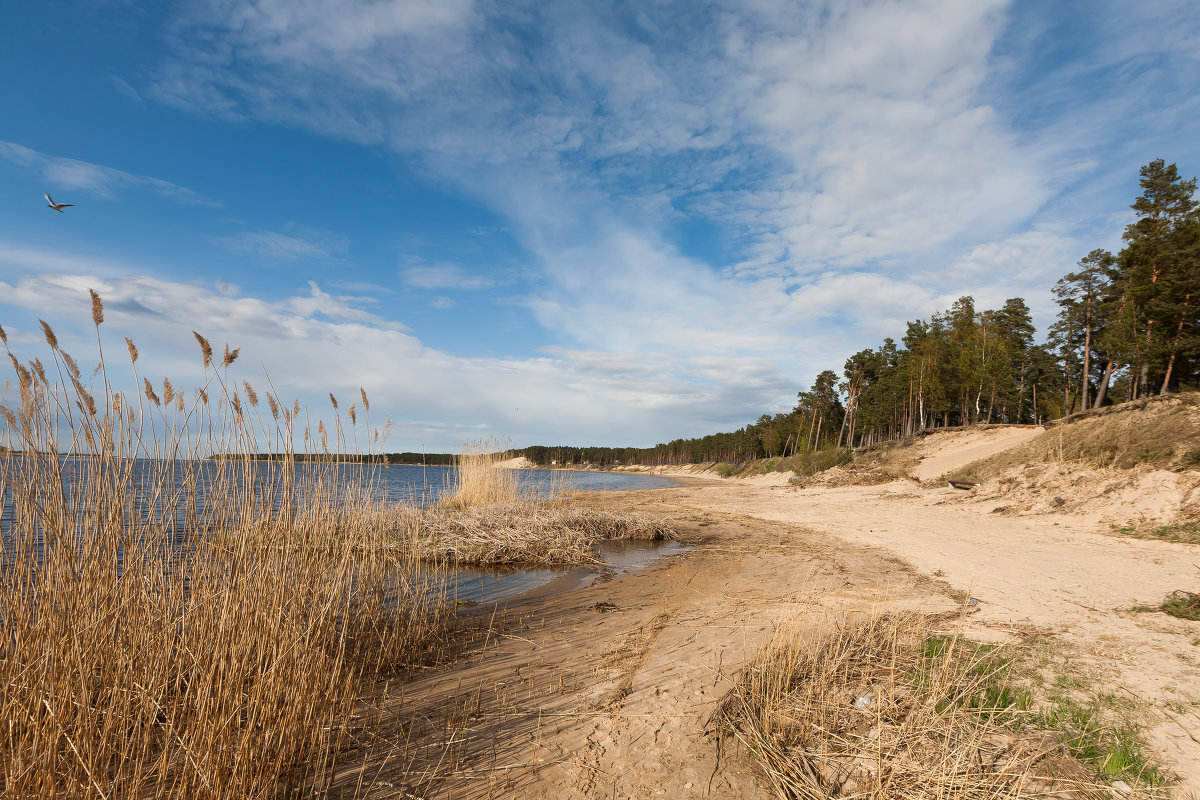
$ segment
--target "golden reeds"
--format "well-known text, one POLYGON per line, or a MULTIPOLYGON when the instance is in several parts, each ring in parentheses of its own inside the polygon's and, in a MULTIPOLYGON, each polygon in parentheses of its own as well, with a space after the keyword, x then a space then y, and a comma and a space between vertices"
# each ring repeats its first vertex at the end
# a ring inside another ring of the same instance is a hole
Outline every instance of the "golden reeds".
POLYGON ((500 466, 510 457, 509 449, 501 447, 495 438, 466 443, 456 461, 454 470, 450 473, 452 482, 439 504, 444 508, 457 509, 499 504, 512 504, 522 500, 517 471, 500 466))
MULTIPOLYGON (((263 797, 323 792, 350 737, 363 681, 410 663, 439 636, 446 612, 418 575, 415 552, 392 534, 390 522, 374 498, 368 474, 328 463, 298 464, 292 449, 294 412, 281 427, 262 427, 282 453, 276 461, 255 462, 257 399, 247 384, 251 408, 242 408, 213 363, 211 346, 199 335, 206 378, 189 404, 181 390, 164 380, 166 408, 148 380, 142 379, 151 408, 140 414, 141 399, 111 390, 101 353, 102 387, 85 387, 48 324, 42 323, 48 345, 64 357, 59 371, 22 364, 2 340, 19 378, 20 402, 1 406, 0 508, 4 511, 0 579, 0 796, 28 798, 263 797)), ((103 305, 93 291, 92 322, 103 323, 103 305)), ((220 368, 232 366, 240 351, 226 347, 220 368)), ((133 365, 140 355, 131 340, 125 339, 133 365)))

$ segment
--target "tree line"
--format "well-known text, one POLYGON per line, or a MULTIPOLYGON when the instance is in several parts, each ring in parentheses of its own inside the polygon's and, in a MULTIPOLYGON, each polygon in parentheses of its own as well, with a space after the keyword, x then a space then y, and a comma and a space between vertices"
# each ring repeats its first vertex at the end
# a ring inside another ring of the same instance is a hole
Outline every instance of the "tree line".
POLYGON ((1035 342, 1035 329, 1025 299, 1009 298, 1000 308, 979 310, 972 296, 960 297, 947 311, 908 323, 899 342, 887 337, 880 346, 859 351, 846 359, 841 372, 823 370, 790 412, 764 416, 737 431, 669 442, 650 448, 534 447, 521 452, 537 464, 674 464, 787 456, 831 448, 859 447, 936 428, 983 423, 1035 424, 1103 405, 1197 387, 1200 377, 1200 338, 1196 329, 1200 266, 1200 207, 1195 198, 1197 179, 1183 180, 1174 164, 1158 159, 1140 168, 1140 193, 1131 205, 1136 217, 1124 230, 1119 253, 1094 248, 1052 288, 1059 312, 1044 342, 1035 342))

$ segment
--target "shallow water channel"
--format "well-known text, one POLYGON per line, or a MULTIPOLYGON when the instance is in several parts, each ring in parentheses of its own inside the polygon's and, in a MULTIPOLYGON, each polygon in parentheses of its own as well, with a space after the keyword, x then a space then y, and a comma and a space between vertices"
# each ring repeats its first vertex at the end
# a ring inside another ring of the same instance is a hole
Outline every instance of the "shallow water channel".
POLYGON ((596 544, 592 550, 604 560, 605 565, 585 566, 540 567, 536 568, 514 567, 481 568, 460 570, 448 579, 448 594, 458 602, 487 603, 507 599, 561 579, 567 583, 566 589, 588 585, 604 574, 638 571, 662 557, 686 551, 689 547, 678 542, 666 540, 608 540, 596 544))

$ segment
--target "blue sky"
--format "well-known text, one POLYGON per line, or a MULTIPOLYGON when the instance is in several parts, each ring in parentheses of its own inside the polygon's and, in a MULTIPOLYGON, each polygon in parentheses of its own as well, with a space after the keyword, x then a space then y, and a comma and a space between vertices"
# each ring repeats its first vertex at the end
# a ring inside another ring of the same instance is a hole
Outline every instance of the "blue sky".
POLYGON ((150 372, 187 386, 201 371, 191 330, 244 349, 239 376, 256 381, 264 364, 281 393, 323 409, 327 392, 349 397, 365 386, 377 417, 394 416, 391 450, 447 450, 492 433, 522 444, 644 444, 738 427, 766 412, 787 411, 816 373, 970 293, 983 308, 1023 295, 1043 331, 1053 316, 1049 287, 1093 247, 1118 248, 1141 164, 1162 156, 1190 177, 1200 171, 1200 5, 1193 2, 770 2, 475 2, 471 0, 182 0, 167 4, 50 1, 7 5, 0 13, 0 320, 22 358, 45 354, 36 320, 45 317, 76 354, 89 353, 88 287, 106 298, 108 341, 134 338, 150 372), (60 215, 45 207, 42 192, 77 206, 60 215))

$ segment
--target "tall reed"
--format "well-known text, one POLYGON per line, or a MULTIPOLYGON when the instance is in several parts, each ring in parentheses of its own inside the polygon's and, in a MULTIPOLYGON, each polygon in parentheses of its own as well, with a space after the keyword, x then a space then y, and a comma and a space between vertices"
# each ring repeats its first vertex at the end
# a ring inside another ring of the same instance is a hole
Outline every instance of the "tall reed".
POLYGON ((464 509, 479 506, 515 503, 523 498, 516 470, 501 466, 511 455, 510 449, 501 447, 495 437, 465 443, 450 475, 451 484, 439 504, 444 509, 464 509))
POLYGON ((42 322, 51 362, 18 360, 1 327, 0 338, 16 374, 18 398, 1 406, 0 494, 3 535, 0 588, 0 796, 28 798, 260 797, 324 792, 355 726, 354 709, 364 681, 409 663, 438 637, 444 611, 417 575, 416 554, 391 534, 364 467, 340 463, 336 454, 374 445, 381 434, 370 427, 367 393, 341 416, 332 394, 333 419, 315 426, 298 402, 286 403, 267 379, 259 388, 233 377, 237 348, 218 353, 197 333, 203 382, 187 393, 165 378, 160 385, 138 374, 138 348, 125 339, 136 394, 118 390, 103 357, 103 302, 92 293, 99 362, 90 378, 42 322), (296 445, 325 459, 297 464, 296 445), (270 451, 279 457, 256 463, 251 454, 270 451))

